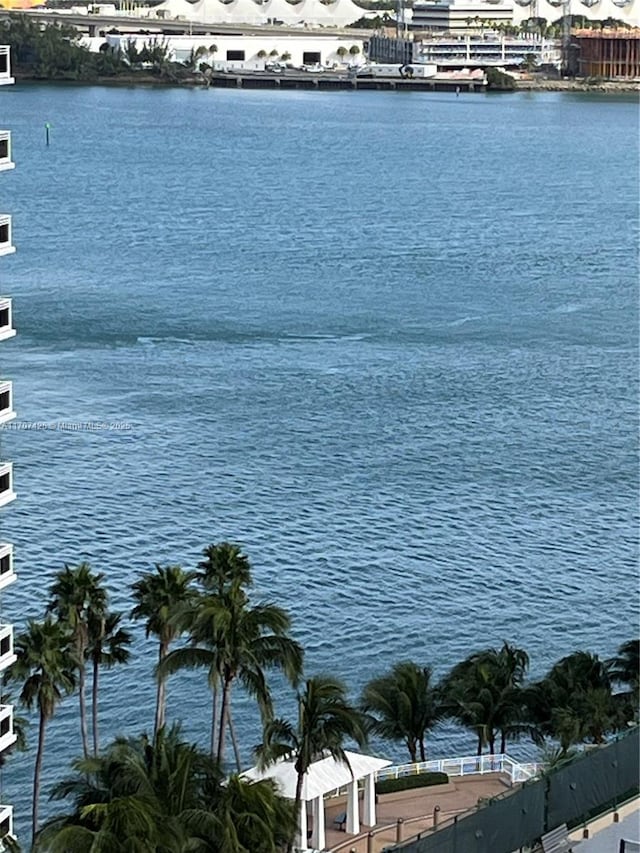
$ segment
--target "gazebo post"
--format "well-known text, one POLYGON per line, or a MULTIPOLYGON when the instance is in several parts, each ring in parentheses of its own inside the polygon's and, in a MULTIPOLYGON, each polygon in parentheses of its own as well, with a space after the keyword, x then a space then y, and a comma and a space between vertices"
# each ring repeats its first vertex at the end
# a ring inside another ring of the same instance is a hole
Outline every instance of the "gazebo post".
POLYGON ((363 824, 370 827, 375 826, 376 822, 375 791, 375 775, 373 773, 365 777, 363 811, 363 824))
POLYGON ((348 785, 347 819, 346 824, 346 832, 352 834, 358 834, 360 830, 359 815, 358 782, 355 778, 348 785))
POLYGON ((321 850, 326 847, 325 827, 324 795, 321 795, 313 800, 313 822, 312 847, 321 850))
POLYGON ((300 850, 308 850, 307 837, 307 802, 303 798, 300 803, 299 820, 299 842, 298 846, 300 850))

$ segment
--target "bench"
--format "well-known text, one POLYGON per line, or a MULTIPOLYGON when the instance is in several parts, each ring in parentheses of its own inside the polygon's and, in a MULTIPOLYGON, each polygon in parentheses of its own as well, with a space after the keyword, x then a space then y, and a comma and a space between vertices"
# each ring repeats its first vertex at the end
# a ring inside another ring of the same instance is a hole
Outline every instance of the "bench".
POLYGON ((333 822, 334 826, 338 828, 339 830, 344 831, 346 830, 347 815, 346 812, 342 812, 337 814, 333 822))
POLYGON ((579 846, 579 842, 571 841, 568 834, 568 829, 566 824, 562 824, 553 830, 547 833, 541 837, 542 853, 570 853, 579 846))

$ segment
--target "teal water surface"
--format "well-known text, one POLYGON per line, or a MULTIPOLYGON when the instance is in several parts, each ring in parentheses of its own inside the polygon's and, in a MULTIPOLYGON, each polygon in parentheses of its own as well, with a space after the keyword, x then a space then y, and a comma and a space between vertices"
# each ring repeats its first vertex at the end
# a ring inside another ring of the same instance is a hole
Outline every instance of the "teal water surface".
MULTIPOLYGON (((254 562, 258 591, 291 609, 310 673, 327 669, 345 678, 353 690, 400 658, 432 663, 438 675, 470 651, 508 639, 529 649, 534 676, 577 647, 608 654, 637 631, 637 366, 638 109, 635 101, 540 93, 498 97, 370 93, 280 93, 17 86, 2 92, 2 123, 14 131, 15 172, 1 175, 2 208, 13 213, 17 254, 0 262, 2 293, 13 296, 18 338, 2 345, 2 374, 14 380, 18 422, 120 424, 127 429, 4 429, 2 455, 15 460, 18 501, 1 514, 2 538, 15 542, 19 581, 3 595, 2 620, 23 621, 42 612, 51 571, 85 558, 107 575, 117 606, 129 610, 128 585, 156 562, 193 566, 204 544, 226 538, 243 543, 254 562), (44 145, 44 121, 52 123, 50 148, 44 145)), ((154 648, 136 626, 136 657, 128 668, 104 677, 101 735, 140 731, 152 723, 154 648)), ((196 675, 172 678, 169 712, 183 718, 188 733, 206 743, 210 706, 204 678, 196 675)), ((75 699, 62 706, 51 728, 44 766, 48 785, 79 747, 75 699)), ((5 799, 16 803, 21 829, 28 811, 32 754, 13 757, 4 774, 5 799)), ((473 751, 473 737, 445 726, 430 741, 432 756, 473 751)), ((251 703, 238 696, 237 721, 247 757, 259 734, 251 703)), ((290 694, 278 687, 278 709, 290 711, 290 694)), ((385 745, 388 756, 404 760, 401 748, 385 745)))

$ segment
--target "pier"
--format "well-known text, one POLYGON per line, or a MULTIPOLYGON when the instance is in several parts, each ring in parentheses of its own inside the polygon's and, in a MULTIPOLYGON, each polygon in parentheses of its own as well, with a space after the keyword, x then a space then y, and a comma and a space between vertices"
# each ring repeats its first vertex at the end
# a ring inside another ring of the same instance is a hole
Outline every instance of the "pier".
POLYGON ((258 89, 301 89, 327 91, 346 90, 367 90, 474 93, 486 91, 486 83, 480 80, 433 78, 369 77, 354 77, 328 72, 317 74, 289 70, 280 74, 265 72, 248 72, 244 71, 211 74, 209 83, 212 87, 258 89))

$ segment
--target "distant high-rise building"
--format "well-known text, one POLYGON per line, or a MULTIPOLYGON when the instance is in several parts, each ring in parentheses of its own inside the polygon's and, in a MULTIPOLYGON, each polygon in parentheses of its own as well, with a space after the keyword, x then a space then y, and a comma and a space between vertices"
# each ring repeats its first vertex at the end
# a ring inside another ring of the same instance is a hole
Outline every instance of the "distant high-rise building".
MULTIPOLYGON (((4 623, 0 617, 0 676, 16 659, 14 652, 13 625, 4 623)), ((13 729, 13 706, 0 703, 0 755, 17 740, 13 729)), ((0 595, 15 579, 12 544, 0 541, 0 595)), ((4 460, 0 446, 0 508, 14 500, 12 463, 4 460)), ((12 383, 0 377, 0 425, 14 418, 12 383)), ((15 335, 12 322, 11 299, 0 296, 0 342, 15 335)), ((0 257, 15 252, 12 240, 12 223, 10 214, 0 213, 0 257)), ((4 792, 0 789, 0 848, 4 849, 1 839, 8 835, 13 835, 13 807, 4 803, 4 792)), ((0 171, 13 170, 11 135, 10 130, 0 130, 0 171)), ((10 50, 8 46, 0 46, 0 85, 14 84, 14 80, 11 75, 10 50)))

